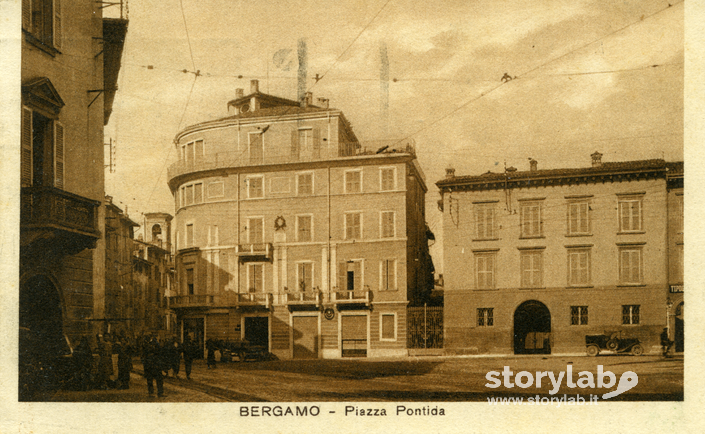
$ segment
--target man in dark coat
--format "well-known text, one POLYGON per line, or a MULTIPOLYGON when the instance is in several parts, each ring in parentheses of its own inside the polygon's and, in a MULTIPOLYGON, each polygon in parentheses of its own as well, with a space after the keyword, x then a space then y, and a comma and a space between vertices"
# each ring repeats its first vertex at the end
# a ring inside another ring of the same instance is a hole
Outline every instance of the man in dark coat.
POLYGON ((163 353, 161 346, 157 340, 153 335, 144 346, 143 360, 145 376, 148 388, 148 394, 151 396, 154 392, 154 381, 156 380, 158 396, 162 397, 164 396, 163 385, 163 353))
POLYGON ((173 377, 177 377, 180 370, 180 361, 182 349, 176 338, 168 340, 168 354, 169 362, 168 366, 172 369, 173 377))
POLYGON ((119 345, 117 350, 118 358, 118 370, 117 389, 129 389, 130 373, 132 369, 132 362, 133 348, 127 338, 123 337, 119 341, 119 345))
POLYGON ((210 369, 216 367, 216 363, 215 352, 217 348, 216 342, 212 339, 208 339, 206 342, 207 356, 207 368, 210 369))
POLYGON ((182 350, 184 359, 186 378, 190 380, 190 376, 192 368, 192 364, 198 350, 197 346, 191 339, 190 335, 187 334, 184 339, 182 346, 182 350))

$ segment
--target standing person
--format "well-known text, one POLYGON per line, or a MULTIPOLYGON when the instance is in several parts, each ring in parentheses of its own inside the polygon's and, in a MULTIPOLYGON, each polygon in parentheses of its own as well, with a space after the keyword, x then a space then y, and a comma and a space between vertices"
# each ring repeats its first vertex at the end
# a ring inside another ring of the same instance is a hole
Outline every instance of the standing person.
POLYGON ((182 345, 182 349, 184 360, 186 378, 190 380, 190 376, 192 368, 192 362, 196 355, 197 349, 196 345, 191 339, 190 335, 187 334, 182 345))
POLYGON ((119 340, 118 363, 118 370, 117 389, 129 389, 130 373, 132 369, 132 361, 133 349, 126 337, 119 340))
POLYGON ((103 335, 97 335, 97 346, 99 357, 98 365, 97 388, 104 390, 108 389, 110 385, 110 377, 112 374, 112 346, 104 339, 103 335))
POLYGON ((660 339, 664 357, 668 357, 668 354, 670 349, 674 342, 669 339, 668 328, 664 328, 663 331, 660 336, 660 339))
POLYGON ((215 342, 211 339, 210 338, 206 341, 207 357, 207 369, 211 369, 211 367, 215 368, 216 366, 215 351, 217 347, 215 342))
POLYGON ((181 354, 182 350, 177 339, 175 338, 169 340, 168 352, 169 362, 169 367, 172 369, 173 377, 178 378, 178 374, 180 370, 180 364, 181 354))
POLYGON ((75 379, 78 390, 84 391, 88 390, 89 386, 92 366, 92 351, 87 338, 85 336, 81 338, 79 345, 75 348, 73 359, 75 363, 75 379))
POLYGON ((148 342, 144 345, 143 352, 143 358, 145 377, 147 381, 148 393, 151 397, 154 392, 154 383, 156 379, 158 397, 164 397, 163 385, 162 362, 162 353, 160 345, 155 336, 151 336, 148 342))

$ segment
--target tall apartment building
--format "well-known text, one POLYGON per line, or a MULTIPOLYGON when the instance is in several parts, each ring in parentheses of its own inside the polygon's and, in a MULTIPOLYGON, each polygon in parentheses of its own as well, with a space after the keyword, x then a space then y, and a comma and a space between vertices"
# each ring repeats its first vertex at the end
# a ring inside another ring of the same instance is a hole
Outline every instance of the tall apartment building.
POLYGON ((104 206, 103 128, 110 116, 128 20, 103 18, 101 3, 58 0, 28 0, 22 2, 22 48, 21 71, 22 97, 21 154, 20 287, 20 326, 30 330, 49 353, 52 344, 63 339, 62 331, 75 341, 81 336, 92 336, 101 330, 103 322, 93 320, 105 317, 105 283, 104 206))
POLYGON ((310 93, 300 102, 260 93, 257 81, 253 79, 249 96, 238 88, 236 98, 227 104, 231 116, 191 126, 178 133, 174 142, 180 159, 168 169, 168 182, 175 199, 174 233, 176 248, 177 295, 169 302, 184 333, 191 333, 201 344, 206 339, 246 339, 252 343, 264 345, 278 358, 326 358, 406 354, 406 306, 429 289, 430 269, 424 212, 425 182, 412 145, 380 146, 367 150, 357 139, 341 110, 313 105, 310 93))
POLYGON ((445 347, 458 352, 497 353, 584 353, 586 335, 621 332, 623 337, 639 337, 646 351, 658 351, 660 333, 668 326, 672 339, 679 334, 682 348, 683 211, 683 164, 652 160, 602 163, 600 153, 594 153, 591 168, 539 170, 533 159, 529 171, 521 171, 511 168, 504 173, 487 173, 476 176, 455 176, 453 169, 448 169, 446 178, 437 182, 442 196, 444 239, 444 301, 445 347))

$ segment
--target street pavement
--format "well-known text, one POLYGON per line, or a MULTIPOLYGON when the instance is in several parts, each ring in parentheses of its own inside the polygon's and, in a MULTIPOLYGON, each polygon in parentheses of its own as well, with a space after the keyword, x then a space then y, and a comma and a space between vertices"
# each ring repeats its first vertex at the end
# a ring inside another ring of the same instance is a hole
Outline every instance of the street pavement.
POLYGON ((215 369, 208 369, 202 360, 195 361, 190 381, 184 378, 183 367, 179 378, 169 377, 165 379, 166 398, 148 397, 145 379, 140 375, 142 367, 136 358, 130 389, 86 392, 62 391, 54 397, 53 401, 100 402, 303 402, 370 401, 486 401, 488 397, 528 396, 601 395, 617 388, 568 387, 566 370, 571 366, 573 383, 577 383, 579 371, 588 371, 595 375, 600 364, 604 370, 613 372, 618 383, 622 374, 630 370, 638 375, 638 384, 632 389, 612 399, 643 401, 683 401, 683 357, 665 358, 658 356, 600 356, 596 357, 574 356, 508 356, 504 357, 413 357, 390 359, 290 360, 258 362, 241 362, 219 363, 215 369), (523 370, 535 376, 538 371, 553 372, 557 379, 561 372, 566 372, 558 392, 550 395, 551 381, 544 376, 541 389, 534 384, 526 388, 500 386, 493 389, 487 387, 487 373, 491 371, 503 372, 505 366, 515 375, 523 370))

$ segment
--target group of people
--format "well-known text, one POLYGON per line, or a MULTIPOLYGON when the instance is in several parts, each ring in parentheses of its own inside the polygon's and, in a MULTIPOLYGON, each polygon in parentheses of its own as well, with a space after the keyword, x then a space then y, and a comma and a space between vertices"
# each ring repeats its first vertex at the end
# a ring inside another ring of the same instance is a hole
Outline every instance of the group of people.
POLYGON ((135 347, 132 340, 122 335, 112 336, 108 334, 104 335, 98 334, 96 338, 95 354, 86 336, 84 336, 74 350, 73 357, 74 368, 73 383, 74 388, 85 391, 91 389, 97 389, 104 390, 112 388, 121 389, 128 389, 132 367, 132 358, 135 354, 135 347))
POLYGON ((154 390, 154 383, 156 382, 158 397, 164 397, 163 384, 164 376, 168 376, 170 370, 173 377, 178 377, 180 369, 180 364, 182 353, 183 355, 186 378, 190 379, 193 360, 199 356, 197 345, 187 334, 181 344, 176 339, 168 339, 162 342, 159 341, 156 336, 152 335, 145 338, 142 347, 142 361, 148 388, 148 394, 153 396, 154 390))

